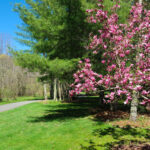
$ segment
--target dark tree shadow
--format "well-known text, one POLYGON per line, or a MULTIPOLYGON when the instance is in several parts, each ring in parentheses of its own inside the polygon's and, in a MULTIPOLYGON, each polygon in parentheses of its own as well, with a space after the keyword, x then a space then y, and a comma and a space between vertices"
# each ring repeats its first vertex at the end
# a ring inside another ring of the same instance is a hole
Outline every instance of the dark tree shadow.
POLYGON ((145 129, 146 132, 142 132, 137 129, 139 128, 133 128, 129 125, 128 125, 124 127, 122 127, 122 128, 118 126, 108 127, 103 129, 99 129, 95 130, 93 134, 96 135, 98 135, 100 137, 107 135, 111 135, 113 138, 119 140, 117 139, 121 139, 119 138, 126 135, 129 135, 137 137, 143 137, 149 139, 150 139, 150 129, 145 129))
POLYGON ((81 145, 81 149, 84 150, 97 150, 96 146, 97 147, 102 148, 102 147, 106 149, 107 150, 111 150, 112 148, 112 146, 117 145, 121 146, 121 145, 134 143, 137 144, 141 144, 142 142, 136 139, 144 138, 147 140, 145 141, 150 141, 150 129, 143 129, 142 131, 137 128, 132 128, 132 127, 128 125, 124 127, 113 126, 104 128, 102 128, 98 129, 93 132, 93 135, 99 137, 101 141, 102 137, 110 135, 111 136, 112 136, 115 141, 115 142, 109 140, 104 144, 98 144, 94 143, 91 139, 88 143, 89 146, 87 146, 81 145), (131 136, 135 138, 135 140, 126 139, 122 139, 123 136, 131 136))
POLYGON ((89 100, 86 99, 84 100, 72 103, 64 104, 66 103, 59 105, 45 105, 46 109, 45 111, 45 115, 38 117, 30 117, 30 122, 47 122, 51 121, 56 120, 62 121, 71 119, 76 118, 84 117, 94 114, 91 111, 92 108, 96 108, 100 106, 98 106, 98 101, 97 99, 93 99, 89 100))
MULTIPOLYGON (((31 117, 29 118, 29 122, 35 123, 42 122, 59 121, 59 122, 73 119, 78 118, 86 117, 90 115, 94 115, 97 114, 97 111, 90 111, 93 109, 97 109, 103 111, 104 109, 108 110, 110 108, 107 106, 102 105, 104 106, 99 105, 99 99, 90 97, 91 98, 81 97, 83 98, 78 98, 78 100, 71 103, 65 103, 53 105, 44 105, 45 109, 44 115, 42 116, 31 117)), ((107 150, 111 149, 113 145, 122 145, 128 143, 135 142, 133 143, 138 143, 140 142, 136 139, 144 138, 150 141, 150 129, 146 129, 132 128, 132 127, 128 125, 124 127, 114 126, 105 126, 99 128, 94 131, 93 132, 93 136, 99 139, 100 141, 103 137, 107 136, 111 136, 113 140, 113 141, 107 140, 109 141, 105 141, 105 143, 99 144, 92 140, 86 142, 88 146, 83 145, 82 144, 80 148, 83 150, 95 150, 103 148, 107 150), (123 138, 125 136, 130 137, 132 136, 134 140, 131 141, 129 137, 129 139, 123 138)), ((100 125, 104 124, 105 123, 97 119, 92 120, 96 122, 100 125)))

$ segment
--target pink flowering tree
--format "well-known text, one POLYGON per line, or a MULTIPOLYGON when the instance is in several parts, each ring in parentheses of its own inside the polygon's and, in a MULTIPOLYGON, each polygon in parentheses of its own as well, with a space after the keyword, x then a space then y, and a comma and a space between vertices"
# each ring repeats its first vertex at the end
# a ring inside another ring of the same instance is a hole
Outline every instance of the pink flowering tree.
POLYGON ((85 63, 81 62, 80 63, 78 72, 74 74, 75 82, 70 86, 74 89, 70 91, 70 95, 77 94, 86 89, 87 91, 91 90, 96 91, 99 86, 103 86, 105 89, 110 90, 109 94, 105 95, 104 102, 110 103, 114 101, 117 97, 125 96, 125 104, 131 103, 130 118, 131 120, 135 121, 137 116, 137 107, 139 103, 139 99, 141 104, 150 104, 150 10, 144 10, 141 4, 137 4, 131 8, 129 18, 126 24, 119 24, 118 19, 117 10, 121 9, 118 3, 112 8, 110 16, 108 12, 104 10, 104 8, 102 0, 99 0, 98 7, 97 9, 91 9, 86 11, 89 15, 88 19, 89 23, 95 23, 100 24, 100 28, 97 35, 90 36, 91 41, 88 47, 95 55, 100 52, 103 52, 103 60, 100 62, 107 66, 106 68, 107 74, 103 76, 96 73, 92 71, 90 62, 89 58, 85 60, 85 63))

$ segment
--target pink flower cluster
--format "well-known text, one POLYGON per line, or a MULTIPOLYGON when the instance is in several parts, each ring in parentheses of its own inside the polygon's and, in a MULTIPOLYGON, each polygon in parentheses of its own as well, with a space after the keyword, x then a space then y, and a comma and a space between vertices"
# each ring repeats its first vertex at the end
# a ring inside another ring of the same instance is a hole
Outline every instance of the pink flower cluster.
POLYGON ((106 64, 107 75, 102 77, 97 81, 94 77, 101 77, 92 71, 90 62, 85 61, 85 66, 80 66, 81 71, 78 71, 75 78, 75 83, 78 82, 77 86, 73 85, 74 90, 71 91, 71 95, 77 93, 79 93, 86 88, 89 90, 96 90, 97 86, 104 86, 107 90, 111 88, 111 92, 105 96, 105 100, 109 102, 113 101, 116 97, 124 95, 126 97, 125 104, 132 100, 133 91, 137 92, 137 93, 143 100, 142 105, 150 101, 150 10, 144 10, 142 6, 138 3, 134 6, 132 8, 130 12, 130 16, 127 24, 118 24, 118 16, 115 10, 121 7, 118 4, 113 7, 111 15, 109 17, 107 12, 103 10, 104 6, 103 6, 102 2, 97 5, 101 8, 97 9, 86 10, 89 14, 88 21, 92 23, 100 23, 102 27, 98 30, 98 34, 91 37, 91 42, 89 45, 89 49, 92 49, 94 54, 96 54, 100 51, 103 52, 103 59, 100 63, 106 64), (82 83, 80 76, 84 77, 84 83, 82 83), (84 74, 86 69, 86 75, 84 74))
POLYGON ((70 90, 70 96, 73 96, 74 94, 78 94, 82 91, 88 92, 92 91, 96 91, 96 87, 97 81, 96 81, 99 76, 98 74, 92 71, 91 66, 90 60, 91 59, 87 58, 83 61, 79 61, 79 70, 73 75, 75 80, 75 81, 71 86, 71 88, 74 90, 70 90))

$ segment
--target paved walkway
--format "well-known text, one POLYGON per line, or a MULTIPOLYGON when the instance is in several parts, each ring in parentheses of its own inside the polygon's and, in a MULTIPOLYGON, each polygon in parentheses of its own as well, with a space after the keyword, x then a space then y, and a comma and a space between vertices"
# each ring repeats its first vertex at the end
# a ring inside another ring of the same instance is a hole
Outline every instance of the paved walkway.
POLYGON ((13 109, 24 105, 32 103, 42 101, 40 100, 34 100, 30 101, 26 101, 13 103, 8 104, 0 105, 0 112, 1 112, 13 109))

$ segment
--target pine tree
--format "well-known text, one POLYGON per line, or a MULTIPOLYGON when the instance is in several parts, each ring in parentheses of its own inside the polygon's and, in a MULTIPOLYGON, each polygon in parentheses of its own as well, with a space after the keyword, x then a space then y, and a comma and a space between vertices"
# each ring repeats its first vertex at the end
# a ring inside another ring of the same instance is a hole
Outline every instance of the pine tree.
POLYGON ((52 81, 56 78, 64 82, 69 82, 71 75, 70 73, 75 69, 75 62, 84 55, 85 51, 85 46, 88 39, 88 35, 90 30, 91 25, 88 25, 86 21, 86 16, 85 11, 87 6, 92 6, 94 2, 86 2, 86 0, 76 0, 78 1, 70 0, 26 0, 26 5, 16 4, 14 10, 18 13, 24 24, 18 27, 21 31, 16 33, 19 37, 18 40, 22 43, 30 47, 30 49, 20 53, 18 52, 14 53, 16 59, 21 66, 26 67, 33 70, 38 70, 42 75, 41 80, 52 81))

